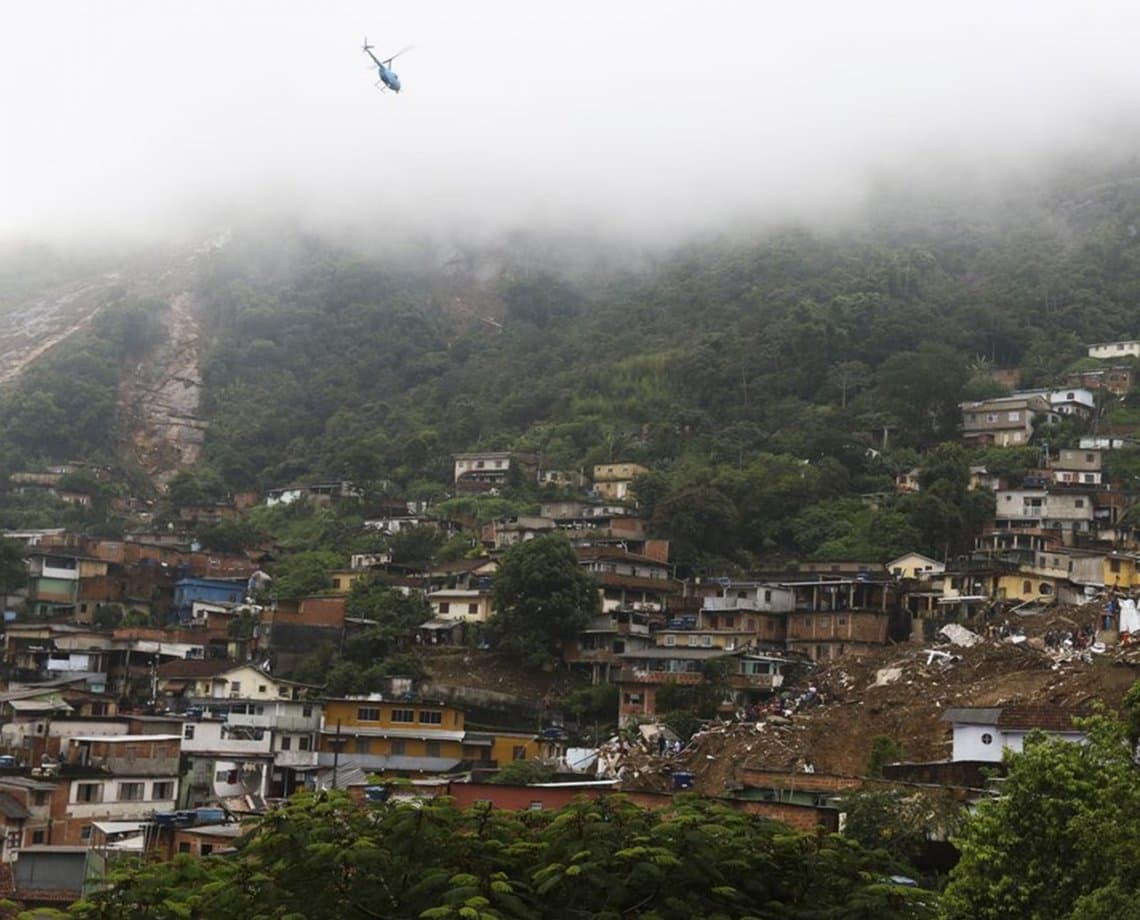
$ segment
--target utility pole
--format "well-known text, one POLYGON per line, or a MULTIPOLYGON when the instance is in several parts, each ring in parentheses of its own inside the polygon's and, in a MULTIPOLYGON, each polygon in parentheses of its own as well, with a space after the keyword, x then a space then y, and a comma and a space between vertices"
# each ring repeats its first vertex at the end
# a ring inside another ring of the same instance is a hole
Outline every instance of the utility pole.
POLYGON ((334 749, 332 784, 333 789, 337 789, 338 777, 339 756, 342 742, 341 735, 341 720, 337 720, 336 734, 333 741, 334 749))

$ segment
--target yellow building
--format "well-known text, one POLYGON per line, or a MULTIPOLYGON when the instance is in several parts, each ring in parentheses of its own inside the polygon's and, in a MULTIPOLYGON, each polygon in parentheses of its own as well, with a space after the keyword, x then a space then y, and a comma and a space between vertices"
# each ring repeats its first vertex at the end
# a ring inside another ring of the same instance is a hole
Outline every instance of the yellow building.
POLYGON ((1103 582, 1106 589, 1114 589, 1124 591, 1140 586, 1140 571, 1137 564, 1137 557, 1129 554, 1113 552, 1105 556, 1103 562, 1103 582))
POLYGON ((324 720, 318 745, 318 759, 321 766, 331 766, 335 760, 343 766, 355 765, 366 771, 386 775, 419 775, 451 772, 470 764, 487 767, 544 756, 546 752, 541 741, 531 732, 468 732, 465 727, 465 713, 460 709, 440 702, 387 699, 378 694, 326 700, 324 720))
POLYGON ((350 592, 353 585, 356 581, 370 575, 369 571, 362 569, 339 569, 330 572, 331 593, 346 594, 350 592))
POLYGON ((1065 579, 1027 572, 1016 572, 1001 575, 997 582, 997 596, 1003 600, 1022 601, 1039 600, 1043 602, 1051 602, 1055 599, 1060 581, 1065 579))
POLYGON ((597 495, 605 499, 622 501, 630 496, 632 483, 635 478, 650 472, 647 467, 636 463, 623 462, 597 465, 593 468, 594 489, 597 495))

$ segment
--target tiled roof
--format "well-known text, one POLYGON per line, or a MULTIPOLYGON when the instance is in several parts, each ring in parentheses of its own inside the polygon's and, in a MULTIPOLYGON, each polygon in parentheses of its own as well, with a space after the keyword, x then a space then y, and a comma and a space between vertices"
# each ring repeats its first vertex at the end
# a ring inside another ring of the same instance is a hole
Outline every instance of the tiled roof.
POLYGON ((1023 704, 1003 707, 964 707, 947 709, 942 720, 960 724, 987 725, 1010 730, 1030 730, 1037 729, 1056 732, 1071 732, 1080 730, 1073 725, 1073 719, 1090 715, 1087 710, 1069 708, 1060 706, 1023 704))
POLYGON ((8 793, 0 792, 0 813, 10 820, 22 821, 31 817, 31 812, 22 805, 18 800, 8 793))
POLYGON ((1077 727, 1073 724, 1073 719, 1089 715, 1087 711, 1057 706, 1039 705, 1016 705, 1002 708, 997 724, 999 728, 1019 730, 1043 729, 1049 731, 1078 731, 1077 727))

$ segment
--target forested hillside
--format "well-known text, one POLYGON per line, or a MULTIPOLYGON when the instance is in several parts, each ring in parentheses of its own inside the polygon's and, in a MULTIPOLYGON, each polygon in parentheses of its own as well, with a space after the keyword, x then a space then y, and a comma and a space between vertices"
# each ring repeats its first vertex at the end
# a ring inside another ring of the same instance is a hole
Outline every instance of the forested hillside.
MULTIPOLYGON (((877 555, 918 545, 941 555, 963 548, 987 510, 983 499, 966 495, 965 466, 977 458, 956 444, 959 400, 1001 393, 992 369, 1019 367, 1021 386, 1046 385, 1084 361, 1086 343, 1140 334, 1140 192, 1124 168, 1108 175, 1069 169, 1046 183, 1027 184, 1004 198, 961 206, 925 192, 880 191, 861 220, 824 231, 800 227, 679 245, 625 268, 612 251, 561 257, 537 237, 443 253, 426 245, 413 256, 368 255, 364 249, 291 232, 272 237, 243 233, 201 262, 193 290, 205 338, 202 413, 209 425, 201 465, 192 478, 205 497, 319 477, 346 477, 412 498, 444 500, 450 485, 450 452, 478 447, 537 451, 544 467, 576 469, 611 460, 638 461, 654 470, 637 489, 643 508, 683 565, 728 560, 745 567, 764 557, 877 555), (918 465, 927 481, 923 493, 874 508, 856 496, 890 489, 895 473, 918 465)), ((120 368, 154 331, 144 306, 128 298, 62 354, 54 354, 4 399, 4 464, 11 470, 44 458, 115 455, 114 390, 120 368)), ((1031 467, 1032 455, 1003 451, 990 464, 1031 467)), ((525 487, 509 498, 525 508, 538 494, 525 487)), ((1078 433, 1068 429, 1047 433, 1057 445, 1078 433)))

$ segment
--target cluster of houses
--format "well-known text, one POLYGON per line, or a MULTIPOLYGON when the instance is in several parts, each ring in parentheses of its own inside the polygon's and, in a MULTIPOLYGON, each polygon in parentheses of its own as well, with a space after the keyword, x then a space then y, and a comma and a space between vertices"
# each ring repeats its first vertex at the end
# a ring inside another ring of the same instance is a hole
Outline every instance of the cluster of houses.
MULTIPOLYGON (((746 578, 676 578, 666 541, 651 538, 634 502, 633 482, 648 469, 630 461, 603 464, 585 472, 542 469, 534 456, 501 450, 454 455, 455 493, 494 493, 525 476, 563 496, 542 501, 537 514, 504 516, 481 526, 481 556, 414 569, 394 564, 389 552, 358 553, 316 595, 277 600, 259 557, 204 551, 171 530, 112 540, 55 529, 6 533, 24 544, 28 586, 4 599, 3 678, 0 702, 0 889, 21 892, 30 904, 42 878, 100 879, 117 852, 207 853, 233 845, 236 816, 257 814, 301 788, 374 788, 376 776, 445 784, 450 795, 489 797, 477 778, 512 761, 562 758, 562 735, 545 731, 541 714, 524 728, 467 727, 469 710, 446 700, 424 698, 411 681, 397 678, 360 697, 327 698, 321 689, 284 679, 290 664, 323 642, 338 647, 369 624, 347 615, 347 597, 357 580, 377 578, 403 593, 423 595, 431 611, 406 640, 425 648, 483 643, 483 626, 494 617, 493 586, 500 554, 517 544, 554 532, 565 534, 598 587, 601 612, 562 649, 565 665, 593 682, 617 685, 619 723, 653 723, 663 710, 658 697, 712 683, 726 712, 762 707, 801 679, 813 663, 931 634, 948 623, 1016 604, 1078 603, 1140 590, 1140 561, 1133 528, 1123 522, 1127 494, 1103 474, 1104 454, 1124 442, 1102 436, 1046 455, 1040 466, 1014 482, 974 467, 970 487, 994 492, 995 516, 968 557, 942 561, 912 552, 885 563, 854 560, 811 563, 746 578)), ((1063 387, 962 404, 964 439, 1005 447, 1028 444, 1037 424, 1094 413, 1097 389, 1120 395, 1131 387, 1130 368, 1115 366, 1076 375, 1063 387)), ((955 762, 1015 745, 1027 716, 990 710, 958 713, 954 723, 955 762)), ((370 531, 390 535, 423 525, 454 533, 460 525, 434 518, 422 504, 391 503, 364 523, 370 531)), ((329 503, 360 497, 352 483, 338 481, 270 491, 264 501, 329 503)), ((22 475, 10 488, 59 490, 69 468, 22 475)), ((1137 342, 1090 346, 1111 358, 1140 354, 1137 342)), ((214 521, 231 513, 220 507, 192 509, 187 521, 214 521)), ((818 797, 834 791, 799 779, 801 793, 818 797)), ((898 479, 901 492, 922 488, 914 471, 898 479)), ((530 790, 527 808, 558 797, 530 790)))
POLYGON ((464 708, 417 694, 409 681, 392 680, 381 692, 329 699, 317 688, 282 679, 253 664, 172 654, 181 648, 61 623, 9 624, 5 639, 6 659, 59 677, 9 682, 0 700, 0 888, 27 905, 72 899, 102 882, 116 855, 144 853, 205 855, 232 846, 240 823, 300 789, 375 787, 376 782, 399 777, 439 782, 476 778, 517 760, 555 761, 562 755, 561 736, 540 731, 469 729, 464 708), (136 667, 148 671, 158 705, 140 710, 107 690, 119 673, 136 667))

